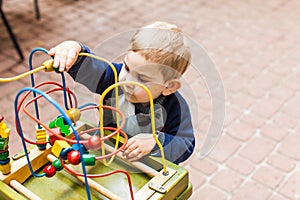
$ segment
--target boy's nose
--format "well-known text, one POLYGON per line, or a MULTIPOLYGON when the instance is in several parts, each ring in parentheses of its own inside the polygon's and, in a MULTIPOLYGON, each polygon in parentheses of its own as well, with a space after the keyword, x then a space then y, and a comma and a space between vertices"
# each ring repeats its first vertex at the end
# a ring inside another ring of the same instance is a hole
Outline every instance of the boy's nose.
POLYGON ((135 86, 132 84, 125 84, 124 86, 126 91, 128 92, 132 92, 133 91, 135 86))

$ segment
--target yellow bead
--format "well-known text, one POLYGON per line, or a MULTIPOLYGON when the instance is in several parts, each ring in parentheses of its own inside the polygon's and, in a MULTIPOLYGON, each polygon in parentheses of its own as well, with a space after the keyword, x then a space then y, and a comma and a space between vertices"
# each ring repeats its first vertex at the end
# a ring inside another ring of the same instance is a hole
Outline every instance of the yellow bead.
POLYGON ((6 127, 8 126, 3 122, 0 122, 0 137, 4 138, 8 138, 10 134, 10 129, 6 127))
POLYGON ((5 175, 6 175, 10 173, 11 171, 11 165, 9 162, 8 164, 2 165, 0 165, 0 170, 4 176, 5 175))
POLYGON ((51 150, 51 151, 56 157, 60 157, 59 156, 63 148, 67 148, 71 147, 66 141, 62 140, 55 140, 55 142, 51 150))
POLYGON ((39 129, 37 125, 36 127, 36 136, 37 142, 45 142, 47 138, 46 130, 42 127, 40 128, 39 129))
POLYGON ((81 113, 79 109, 75 108, 73 108, 69 109, 66 113, 67 115, 73 123, 74 123, 80 119, 81 115, 81 113))

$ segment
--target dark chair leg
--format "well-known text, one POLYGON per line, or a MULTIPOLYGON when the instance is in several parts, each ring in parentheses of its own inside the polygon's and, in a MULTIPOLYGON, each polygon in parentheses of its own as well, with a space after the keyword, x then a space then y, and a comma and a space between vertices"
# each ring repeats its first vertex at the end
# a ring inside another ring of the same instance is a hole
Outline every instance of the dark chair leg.
POLYGON ((38 0, 34 0, 34 5, 35 9, 36 19, 40 19, 40 13, 38 4, 38 0))
MULTIPOLYGON (((11 38, 16 49, 19 55, 21 60, 23 61, 24 59, 24 57, 19 45, 13 32, 12 31, 11 27, 10 26, 2 9, 2 5, 1 6, 0 4, 0 9, 1 17, 11 38)), ((2 2, 1 0, 1 5, 2 3, 2 2)))

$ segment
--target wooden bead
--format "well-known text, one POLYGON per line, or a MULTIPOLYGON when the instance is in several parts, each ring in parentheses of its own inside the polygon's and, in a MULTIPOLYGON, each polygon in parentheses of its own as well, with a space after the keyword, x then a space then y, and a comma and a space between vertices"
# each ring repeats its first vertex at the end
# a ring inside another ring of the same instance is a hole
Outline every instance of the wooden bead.
POLYGON ((82 150, 83 154, 87 154, 88 152, 86 148, 85 149, 84 145, 80 144, 79 145, 76 143, 72 145, 72 149, 75 150, 80 151, 80 148, 82 150))
POLYGON ((73 123, 77 122, 80 118, 81 117, 81 113, 79 109, 75 108, 73 108, 69 109, 66 113, 67 115, 73 123))
POLYGON ((47 144, 37 144, 38 149, 42 151, 45 150, 46 150, 47 144))
POLYGON ((10 158, 8 156, 8 158, 4 160, 0 160, 0 165, 5 165, 9 163, 10 163, 10 158))
POLYGON ((67 155, 67 158, 69 162, 70 163, 74 165, 77 165, 81 162, 80 157, 80 152, 75 150, 70 151, 67 155))
POLYGON ((60 159, 57 159, 53 161, 52 164, 55 168, 57 171, 61 171, 63 168, 62 163, 61 165, 60 159))
POLYGON ((53 129, 54 128, 59 128, 59 130, 60 134, 64 136, 68 136, 71 132, 69 128, 70 126, 67 124, 62 116, 61 116, 57 118, 56 119, 49 123, 49 128, 53 129))
POLYGON ((11 166, 10 161, 9 163, 2 165, 0 165, 0 170, 4 176, 5 175, 6 175, 10 173, 11 171, 11 166))
POLYGON ((47 136, 46 130, 45 128, 36 126, 36 136, 37 142, 46 142, 47 136))
POLYGON ((10 134, 10 130, 4 122, 4 118, 5 117, 1 116, 0 121, 0 137, 3 138, 7 139, 8 138, 10 134))
POLYGON ((83 154, 83 159, 85 164, 89 166, 94 166, 96 161, 96 156, 93 154, 83 154))
MULTIPOLYGON (((40 127, 36 126, 36 141, 40 143, 45 142, 46 142, 47 138, 47 133, 45 128, 44 127, 40 127)), ((38 149, 41 150, 45 150, 46 148, 46 144, 37 144, 38 149)))
POLYGON ((68 153, 72 151, 73 149, 70 147, 68 148, 61 149, 63 150, 60 152, 60 156, 63 160, 67 160, 67 157, 68 153))
POLYGON ((52 165, 47 165, 43 170, 43 171, 46 175, 46 177, 49 177, 47 178, 52 177, 56 174, 56 168, 52 165))
POLYGON ((0 138, 0 150, 5 150, 8 144, 9 140, 9 138, 0 138))
POLYGON ((8 158, 9 156, 9 151, 7 150, 0 153, 0 160, 4 160, 8 158))
POLYGON ((64 140, 56 140, 55 143, 54 143, 52 148, 51 151, 56 157, 59 157, 62 150, 62 149, 66 148, 70 148, 71 146, 64 140))
POLYGON ((85 145, 87 149, 90 149, 97 150, 101 148, 101 142, 102 142, 100 137, 98 135, 94 135, 92 136, 88 139, 88 143, 85 145))

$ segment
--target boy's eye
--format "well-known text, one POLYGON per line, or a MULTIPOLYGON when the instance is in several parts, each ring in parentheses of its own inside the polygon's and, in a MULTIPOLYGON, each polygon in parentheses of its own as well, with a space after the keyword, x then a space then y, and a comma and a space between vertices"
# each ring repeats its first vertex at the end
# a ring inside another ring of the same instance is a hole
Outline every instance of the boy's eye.
POLYGON ((129 67, 125 64, 124 63, 124 67, 127 72, 129 72, 129 67))
POLYGON ((139 82, 143 83, 148 82, 148 81, 141 76, 138 76, 137 78, 139 82))

